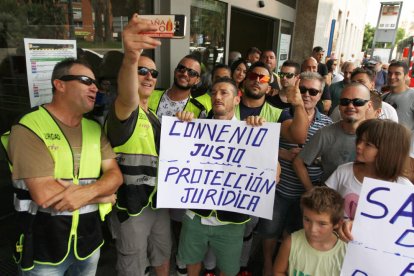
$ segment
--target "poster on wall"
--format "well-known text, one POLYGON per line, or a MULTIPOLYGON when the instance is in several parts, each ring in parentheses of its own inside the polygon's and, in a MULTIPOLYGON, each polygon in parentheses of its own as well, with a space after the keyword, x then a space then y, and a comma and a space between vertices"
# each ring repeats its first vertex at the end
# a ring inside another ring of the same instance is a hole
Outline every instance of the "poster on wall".
POLYGON ((280 39, 280 47, 278 59, 278 67, 279 69, 282 65, 284 61, 288 60, 289 56, 290 43, 291 39, 291 35, 287 34, 281 34, 280 39))
POLYGON ((52 92, 51 75, 55 64, 64 59, 69 58, 77 58, 76 44, 76 40, 63 40, 41 39, 37 39, 25 38, 24 41, 27 73, 30 103, 31 108, 32 107, 51 102, 52 96, 52 92))
POLYGON ((243 121, 231 120, 213 120, 199 119, 188 122, 183 122, 174 117, 163 116, 162 120, 161 147, 158 170, 158 181, 157 208, 170 208, 223 210, 253 215, 269 219, 272 218, 273 207, 276 184, 276 178, 280 124, 274 123, 267 123, 257 127, 251 127, 243 121))
POLYGON ((341 275, 346 276, 351 275, 360 276, 383 275, 413 275, 414 269, 414 186, 410 185, 405 185, 382 181, 369 178, 365 178, 360 192, 356 214, 352 229, 352 234, 355 240, 348 244, 347 250, 342 269, 341 275))

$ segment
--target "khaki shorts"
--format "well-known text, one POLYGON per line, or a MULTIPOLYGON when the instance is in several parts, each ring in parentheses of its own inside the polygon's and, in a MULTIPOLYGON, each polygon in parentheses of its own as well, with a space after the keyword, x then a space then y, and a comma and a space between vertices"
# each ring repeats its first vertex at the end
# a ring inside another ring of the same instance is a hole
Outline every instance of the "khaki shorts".
POLYGON ((170 218, 168 209, 162 209, 152 210, 149 206, 143 210, 139 216, 132 216, 120 224, 115 209, 110 218, 111 229, 113 236, 116 240, 117 254, 117 263, 116 268, 119 275, 145 275, 145 270, 147 266, 152 266, 157 267, 170 260, 172 240, 171 242, 170 218))

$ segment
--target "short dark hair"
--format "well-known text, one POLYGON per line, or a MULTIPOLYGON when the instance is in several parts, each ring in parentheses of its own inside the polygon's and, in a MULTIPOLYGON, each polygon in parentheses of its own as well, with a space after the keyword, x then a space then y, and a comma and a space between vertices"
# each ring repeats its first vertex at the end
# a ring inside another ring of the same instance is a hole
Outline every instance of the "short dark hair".
POLYGON ((190 59, 195 61, 199 64, 200 68, 201 71, 201 62, 199 58, 194 54, 189 54, 185 56, 179 61, 179 63, 184 59, 190 59))
POLYGON ((337 61, 337 59, 334 59, 333 58, 329 59, 326 63, 326 67, 327 66, 329 72, 333 71, 332 70, 331 67, 332 67, 335 61, 337 61))
POLYGON ((336 191, 328 187, 324 186, 317 186, 304 193, 301 198, 300 205, 302 210, 305 208, 313 211, 319 214, 324 213, 328 213, 330 216, 332 224, 335 225, 339 223, 343 217, 344 213, 344 200, 340 194, 336 191))
POLYGON ((313 48, 312 52, 314 53, 323 51, 324 53, 324 49, 320 46, 317 46, 313 48))
POLYGON ((286 60, 282 65, 282 67, 294 67, 295 69, 295 74, 299 74, 300 72, 300 67, 299 63, 295 62, 291 60, 286 60))
POLYGON ((221 83, 227 83, 231 85, 233 89, 233 94, 236 96, 238 93, 238 89, 235 82, 232 78, 224 77, 220 78, 218 78, 212 85, 211 87, 213 88, 216 84, 221 83))
POLYGON ((247 72, 247 73, 251 72, 254 68, 259 67, 265 68, 269 73, 269 76, 272 77, 272 73, 268 65, 265 63, 261 61, 256 61, 258 62, 253 63, 249 68, 247 72))
POLYGON ((64 76, 69 74, 69 70, 76 64, 81 65, 88 68, 89 69, 93 72, 93 70, 89 63, 87 63, 84 59, 80 59, 68 58, 57 63, 54 67, 51 78, 52 90, 53 94, 54 93, 56 89, 53 83, 55 79, 59 79, 64 76))
POLYGON ((262 50, 260 58, 262 58, 265 53, 268 52, 273 52, 275 55, 276 57, 276 52, 272 49, 265 49, 263 50, 262 50))
POLYGON ((246 52, 246 59, 250 54, 257 53, 260 55, 261 55, 262 51, 256 47, 250 47, 246 52))
POLYGON ((231 74, 231 70, 229 66, 225 64, 219 63, 215 65, 212 70, 211 75, 212 80, 215 73, 218 69, 225 69, 229 71, 231 74))
POLYGON ((373 81, 375 80, 375 75, 376 75, 374 71, 368 68, 356 67, 351 74, 351 79, 357 75, 358 74, 366 74, 372 82, 373 81))
POLYGON ((409 70, 407 63, 406 63, 402 61, 397 61, 390 63, 388 71, 391 67, 403 67, 404 73, 405 75, 408 74, 409 70))

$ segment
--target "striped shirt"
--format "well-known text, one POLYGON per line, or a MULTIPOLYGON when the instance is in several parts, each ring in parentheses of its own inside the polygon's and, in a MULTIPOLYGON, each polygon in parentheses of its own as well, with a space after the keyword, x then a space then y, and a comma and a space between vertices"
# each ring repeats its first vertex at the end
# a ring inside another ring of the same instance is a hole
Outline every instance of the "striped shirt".
MULTIPOLYGON (((303 185, 298 178, 292 166, 292 162, 278 158, 281 166, 281 174, 280 181, 277 186, 276 191, 278 194, 284 197, 298 199, 305 191, 303 185)), ((305 144, 306 144, 315 133, 316 131, 325 126, 332 124, 332 120, 327 116, 321 113, 315 108, 316 113, 312 122, 309 128, 305 144)), ((320 165, 312 165, 307 167, 308 173, 312 183, 319 183, 323 175, 323 171, 320 165)), ((289 143, 281 137, 279 145, 279 148, 289 150, 299 146, 296 144, 289 143)), ((285 109, 282 114, 286 112, 292 113, 292 110, 288 109, 285 109)))

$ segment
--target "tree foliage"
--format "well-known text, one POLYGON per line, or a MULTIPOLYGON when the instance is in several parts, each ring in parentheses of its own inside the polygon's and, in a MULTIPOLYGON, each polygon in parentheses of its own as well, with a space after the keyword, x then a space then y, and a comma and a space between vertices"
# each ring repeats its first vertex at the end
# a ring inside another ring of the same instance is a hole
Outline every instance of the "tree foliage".
POLYGON ((367 50, 371 48, 375 33, 375 28, 368 23, 369 24, 365 25, 364 32, 363 43, 362 47, 362 51, 366 52, 367 50))

